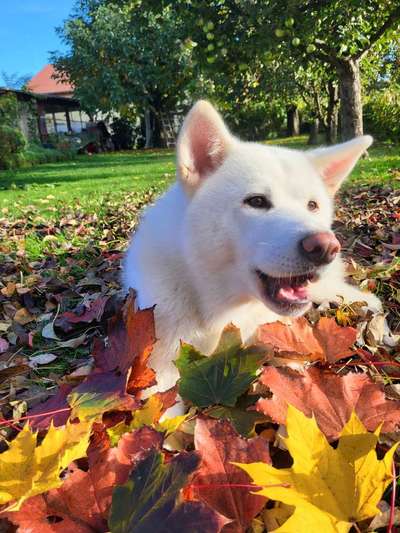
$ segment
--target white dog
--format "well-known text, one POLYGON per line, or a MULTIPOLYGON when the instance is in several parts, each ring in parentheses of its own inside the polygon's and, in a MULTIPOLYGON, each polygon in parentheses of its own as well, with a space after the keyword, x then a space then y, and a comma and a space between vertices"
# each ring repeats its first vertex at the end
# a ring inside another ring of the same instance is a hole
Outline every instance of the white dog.
POLYGON ((373 139, 368 135, 336 146, 304 152, 240 141, 230 133, 217 111, 207 101, 199 101, 185 119, 177 144, 177 182, 146 213, 126 255, 124 269, 124 285, 137 290, 139 308, 155 306, 157 342, 149 364, 156 371, 159 391, 175 385, 178 375, 174 362, 181 339, 196 346, 202 352, 208 354, 213 351, 223 328, 231 322, 241 328, 243 340, 249 340, 258 325, 287 317, 300 316, 313 304, 326 300, 365 301, 371 307, 380 308, 381 304, 375 296, 361 291, 345 282, 343 265, 339 254, 340 245, 331 230, 334 194, 373 139))

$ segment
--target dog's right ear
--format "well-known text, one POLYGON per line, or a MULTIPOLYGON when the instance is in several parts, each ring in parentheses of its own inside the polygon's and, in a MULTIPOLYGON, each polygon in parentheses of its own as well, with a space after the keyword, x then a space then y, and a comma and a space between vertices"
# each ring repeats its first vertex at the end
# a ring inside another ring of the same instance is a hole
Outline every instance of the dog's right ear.
POLYGON ((200 100, 193 107, 185 118, 177 143, 177 175, 187 190, 193 191, 211 174, 222 164, 225 159, 230 147, 233 142, 233 138, 220 115, 208 101, 200 100))

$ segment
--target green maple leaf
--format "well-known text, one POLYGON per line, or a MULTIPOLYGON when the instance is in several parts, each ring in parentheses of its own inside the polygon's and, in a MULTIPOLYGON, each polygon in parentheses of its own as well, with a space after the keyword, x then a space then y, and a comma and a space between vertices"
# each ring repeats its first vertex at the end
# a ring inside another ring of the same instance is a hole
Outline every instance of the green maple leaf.
POLYGON ((188 344, 182 344, 180 354, 175 363, 180 373, 179 392, 183 399, 192 403, 197 407, 202 408, 217 404, 233 407, 238 397, 246 391, 255 378, 257 371, 265 357, 265 353, 262 348, 253 346, 249 347, 243 346, 239 330, 231 324, 223 332, 216 350, 208 357, 203 355, 192 346, 188 344))
POLYGON ((190 453, 184 452, 174 457, 167 465, 163 464, 163 455, 156 451, 150 453, 132 472, 127 483, 114 489, 109 522, 110 532, 115 533, 138 533, 162 531, 168 519, 173 520, 177 497, 180 491, 188 481, 188 476, 194 472, 200 463, 200 456, 194 452, 190 453))

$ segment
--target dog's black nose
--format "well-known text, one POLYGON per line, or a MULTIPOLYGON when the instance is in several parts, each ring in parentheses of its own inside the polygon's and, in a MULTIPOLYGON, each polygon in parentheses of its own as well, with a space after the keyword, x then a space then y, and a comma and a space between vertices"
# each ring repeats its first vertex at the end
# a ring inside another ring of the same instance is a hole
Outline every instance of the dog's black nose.
POLYGON ((341 247, 340 243, 332 232, 321 232, 315 233, 309 235, 299 242, 300 253, 316 266, 327 264, 331 263, 335 258, 341 247))

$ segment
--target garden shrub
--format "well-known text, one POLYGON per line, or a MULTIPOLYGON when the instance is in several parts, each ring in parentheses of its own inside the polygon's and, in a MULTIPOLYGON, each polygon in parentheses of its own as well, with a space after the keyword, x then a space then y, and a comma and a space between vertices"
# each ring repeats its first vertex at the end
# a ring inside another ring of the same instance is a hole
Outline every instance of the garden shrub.
POLYGON ((13 168, 18 166, 21 159, 21 155, 26 146, 26 142, 24 137, 18 126, 18 103, 14 94, 8 94, 0 97, 0 168, 5 169, 13 168))
POLYGON ((35 143, 29 144, 21 155, 20 160, 20 166, 25 167, 34 166, 39 164, 50 163, 74 159, 76 156, 76 150, 63 150, 55 148, 47 148, 35 143))
POLYGON ((0 169, 11 169, 19 166, 22 158, 23 151, 26 145, 25 138, 19 129, 8 125, 4 125, 0 124, 0 169))
POLYGON ((136 147, 137 141, 140 134, 140 128, 133 122, 127 118, 123 117, 114 120, 111 126, 113 132, 112 139, 116 150, 128 150, 136 147))
POLYGON ((365 130, 373 134, 377 138, 390 140, 396 142, 400 142, 400 88, 396 86, 375 92, 370 96, 364 106, 364 116, 365 130))

